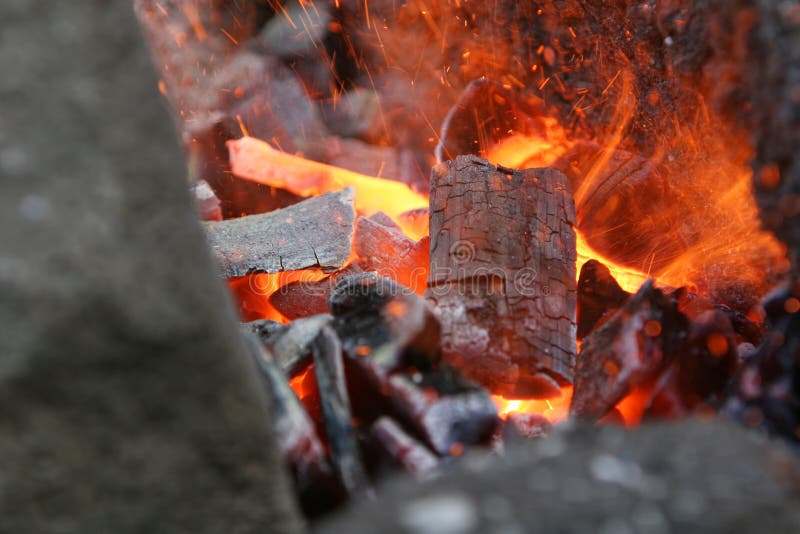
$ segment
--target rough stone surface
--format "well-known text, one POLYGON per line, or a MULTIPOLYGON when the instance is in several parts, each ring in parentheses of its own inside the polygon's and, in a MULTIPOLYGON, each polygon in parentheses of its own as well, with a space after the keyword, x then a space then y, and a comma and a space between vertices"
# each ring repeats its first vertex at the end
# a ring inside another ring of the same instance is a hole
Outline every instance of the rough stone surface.
POLYGON ((593 532, 657 533, 682 532, 727 533, 795 532, 800 520, 800 462, 780 444, 769 442, 757 434, 727 422, 686 421, 681 423, 650 425, 631 433, 617 427, 563 426, 547 439, 509 443, 503 457, 469 456, 444 477, 422 485, 405 480, 397 480, 384 489, 377 502, 364 502, 316 527, 319 533, 370 532, 379 524, 383 532, 431 533, 514 532, 578 533, 593 532))
POLYGON ((9 532, 290 532, 299 528, 268 426, 265 396, 259 390, 253 363, 246 358, 231 311, 194 218, 184 176, 185 169, 170 121, 158 104, 156 87, 129 2, 5 0, 0 4, 0 245, 0 499, 1 530, 9 532))

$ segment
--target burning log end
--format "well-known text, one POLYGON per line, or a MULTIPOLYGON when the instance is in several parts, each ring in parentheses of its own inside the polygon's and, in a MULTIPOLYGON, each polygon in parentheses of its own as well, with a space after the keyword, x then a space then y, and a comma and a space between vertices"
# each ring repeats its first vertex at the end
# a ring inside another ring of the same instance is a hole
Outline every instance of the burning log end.
POLYGON ((208 242, 224 277, 239 277, 258 272, 269 273, 318 267, 329 270, 340 269, 349 259, 354 231, 355 213, 353 205, 355 192, 352 188, 311 198, 289 207, 260 215, 254 215, 218 222, 204 222, 208 242))

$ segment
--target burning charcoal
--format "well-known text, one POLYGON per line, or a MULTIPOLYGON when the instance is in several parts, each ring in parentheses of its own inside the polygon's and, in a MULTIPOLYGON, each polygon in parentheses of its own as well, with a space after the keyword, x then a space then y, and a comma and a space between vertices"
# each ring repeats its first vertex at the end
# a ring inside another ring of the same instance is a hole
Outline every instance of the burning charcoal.
POLYGON ((356 261, 349 264, 344 268, 321 280, 308 281, 300 280, 289 283, 281 287, 269 297, 270 304, 287 318, 292 320, 328 312, 328 296, 336 283, 341 277, 363 272, 362 266, 356 261))
POLYGON ((443 350, 447 360, 495 393, 511 398, 545 398, 560 394, 559 381, 571 381, 575 355, 575 311, 576 303, 574 210, 566 179, 561 173, 549 169, 499 170, 486 161, 473 156, 464 156, 436 167, 432 175, 431 194, 431 266, 426 296, 434 305, 443 329, 443 350))
POLYGON ((446 372, 440 369, 423 375, 423 381, 418 386, 410 377, 403 375, 396 375, 389 378, 389 389, 392 402, 405 421, 421 435, 425 441, 439 455, 460 454, 465 445, 488 443, 499 423, 497 410, 488 393, 484 389, 452 377, 458 377, 454 372, 446 372))
POLYGON ((654 389, 650 405, 645 413, 646 417, 678 418, 688 415, 695 408, 702 404, 719 405, 720 396, 732 378, 737 368, 738 357, 734 331, 727 314, 718 310, 710 310, 691 321, 686 339, 677 354, 669 369, 660 377, 654 389))
POLYGON ((769 330, 762 343, 740 372, 733 390, 732 398, 726 403, 725 411, 749 426, 765 428, 770 432, 797 442, 800 425, 800 351, 800 282, 796 281, 772 292, 764 301, 769 330))
POLYGON ((470 82, 460 96, 456 104, 450 110, 444 120, 440 136, 440 140, 435 151, 438 162, 456 158, 457 156, 474 154, 484 156, 486 150, 499 141, 513 135, 523 135, 530 130, 532 121, 527 113, 520 108, 518 97, 499 83, 484 77, 470 82))
POLYGON ((620 287, 606 266, 595 260, 589 260, 582 267, 578 282, 577 305, 577 339, 582 339, 587 335, 606 317, 621 307, 631 295, 620 287))
POLYGON ((388 277, 418 293, 424 292, 429 261, 429 246, 427 241, 416 242, 406 236, 392 220, 381 212, 369 218, 359 217, 356 228, 355 250, 362 268, 366 271, 376 271, 379 275, 388 277))
POLYGON ((584 339, 575 372, 574 392, 570 412, 572 416, 595 421, 602 417, 633 389, 655 379, 670 363, 685 336, 688 325, 686 319, 677 309, 676 304, 648 281, 640 289, 614 316, 584 339))
POLYGON ((384 454, 395 463, 417 478, 422 478, 428 475, 437 468, 439 460, 429 449, 410 436, 393 419, 384 416, 377 420, 371 428, 371 435, 384 454))
POLYGON ((300 203, 277 211, 218 222, 204 223, 210 246, 224 276, 237 277, 256 272, 275 273, 286 270, 296 270, 314 267, 333 269, 342 267, 349 258, 353 234, 354 215, 353 205, 354 189, 348 188, 341 191, 311 198, 300 203))
POLYGON ((290 320, 295 320, 315 315, 327 313, 328 309, 327 299, 333 283, 331 276, 322 280, 314 281, 295 281, 282 286, 269 297, 270 304, 283 315, 290 320))
POLYGON ((341 345, 335 332, 329 326, 323 326, 313 343, 314 370, 320 397, 327 440, 331 451, 331 458, 338 476, 347 493, 351 497, 369 490, 368 483, 354 429, 352 425, 351 408, 346 386, 341 345))
POLYGON ((709 298, 691 292, 683 286, 669 295, 678 302, 678 309, 691 320, 696 320, 707 312, 715 310, 725 315, 728 319, 735 332, 739 337, 739 342, 748 342, 756 345, 760 343, 765 331, 764 326, 756 323, 740 312, 736 311, 725 305, 716 304, 709 298))
POLYGON ((436 363, 439 355, 440 326, 425 302, 410 290, 390 279, 381 277, 374 273, 362 273, 341 278, 329 295, 329 307, 335 318, 334 327, 342 340, 343 348, 350 358, 367 358, 388 369, 396 369, 411 365, 425 369, 436 363))
POLYGON ((312 361, 311 349, 312 343, 323 327, 331 323, 332 319, 331 315, 317 315, 293 321, 287 325, 280 325, 266 337, 262 337, 262 341, 271 351, 277 363, 287 378, 294 377, 305 369, 312 361))
POLYGON ((268 386, 266 390, 271 396, 271 413, 276 436, 282 453, 292 469, 300 494, 305 493, 331 475, 330 467, 327 462, 325 449, 318 436, 313 423, 292 389, 290 387, 282 370, 276 365, 272 356, 254 335, 245 336, 250 350, 258 364, 262 376, 268 386))

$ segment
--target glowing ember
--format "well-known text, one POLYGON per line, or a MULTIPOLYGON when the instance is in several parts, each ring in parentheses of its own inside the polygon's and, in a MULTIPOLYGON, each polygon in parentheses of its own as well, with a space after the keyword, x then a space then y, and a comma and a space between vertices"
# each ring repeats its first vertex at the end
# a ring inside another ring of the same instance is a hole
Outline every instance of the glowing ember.
POLYGON ((507 399, 498 395, 493 395, 492 398, 498 409, 499 415, 505 419, 514 413, 532 413, 541 415, 548 419, 551 423, 556 423, 567 419, 573 390, 572 386, 567 386, 562 388, 560 396, 555 398, 544 400, 521 400, 507 399))

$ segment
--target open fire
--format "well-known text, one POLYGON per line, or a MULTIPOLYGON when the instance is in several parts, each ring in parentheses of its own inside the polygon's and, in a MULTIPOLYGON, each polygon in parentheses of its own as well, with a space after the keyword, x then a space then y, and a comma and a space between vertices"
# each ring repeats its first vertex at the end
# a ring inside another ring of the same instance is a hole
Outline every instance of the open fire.
MULTIPOLYGON (((724 19, 685 2, 529 2, 215 2, 142 0, 135 4, 162 67, 161 90, 177 113, 197 180, 206 180, 220 201, 225 220, 206 223, 212 246, 248 326, 263 342, 254 348, 278 407, 284 447, 306 504, 343 489, 348 496, 367 491, 382 454, 420 477, 470 445, 499 444, 507 431, 536 437, 570 416, 633 427, 642 420, 716 414, 738 394, 734 389, 767 332, 765 297, 790 272, 785 246, 762 228, 753 195, 745 93, 736 65, 743 60, 752 13, 743 9, 734 28, 723 27, 724 19)), ((800 310, 796 291, 780 297, 788 314, 800 310)), ((218 210, 205 218, 223 219, 218 210)))

